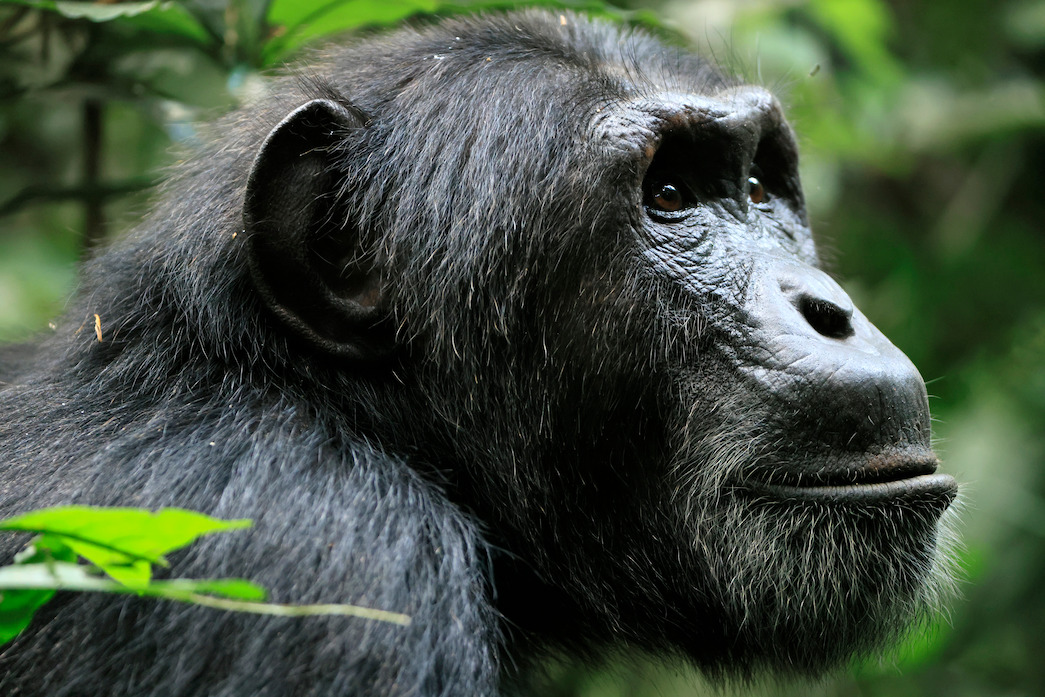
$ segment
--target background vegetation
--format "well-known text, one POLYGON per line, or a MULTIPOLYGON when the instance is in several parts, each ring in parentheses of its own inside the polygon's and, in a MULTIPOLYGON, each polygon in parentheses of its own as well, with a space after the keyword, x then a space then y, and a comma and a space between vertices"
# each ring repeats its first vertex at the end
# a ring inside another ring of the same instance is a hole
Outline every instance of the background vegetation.
MULTIPOLYGON (((965 581, 951 617, 883 663, 867 664, 811 690, 824 695, 1045 695, 1045 297, 1045 0, 751 0, 647 1, 607 11, 634 19, 652 17, 751 82, 767 85, 783 97, 803 142, 803 175, 815 227, 835 272, 868 316, 916 362, 929 383, 944 467, 965 482, 965 581)), ((496 0, 450 4, 429 0, 188 0, 184 2, 64 2, 60 0, 0 0, 0 340, 16 340, 44 330, 76 283, 75 263, 106 237, 120 234, 147 205, 150 188, 182 145, 197 137, 192 124, 262 89, 258 72, 280 66, 305 44, 343 29, 391 23, 415 13, 510 5, 496 0)), ((595 667, 553 666, 560 694, 592 697, 703 694, 699 678, 687 670, 625 656, 595 667)), ((759 686, 766 694, 810 694, 811 687, 759 686)))

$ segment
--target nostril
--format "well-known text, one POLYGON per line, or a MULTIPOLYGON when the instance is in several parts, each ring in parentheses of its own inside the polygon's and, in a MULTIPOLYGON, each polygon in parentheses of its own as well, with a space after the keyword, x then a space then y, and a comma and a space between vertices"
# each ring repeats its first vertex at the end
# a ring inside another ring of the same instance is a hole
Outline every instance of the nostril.
POLYGON ((852 336, 854 332, 851 321, 852 311, 844 309, 829 301, 807 295, 803 295, 797 302, 798 310, 813 329, 825 337, 837 339, 844 339, 852 336))

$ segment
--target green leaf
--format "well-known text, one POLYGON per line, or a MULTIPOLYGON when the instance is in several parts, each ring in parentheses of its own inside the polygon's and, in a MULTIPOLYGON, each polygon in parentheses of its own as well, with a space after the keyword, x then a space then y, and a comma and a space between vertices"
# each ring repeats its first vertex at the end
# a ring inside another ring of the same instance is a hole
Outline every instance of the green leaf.
POLYGON ((0 646, 6 644, 28 627, 36 611, 50 600, 56 592, 52 590, 12 590, 0 591, 0 646))
POLYGON ((60 561, 74 563, 81 557, 88 560, 102 571, 120 583, 129 587, 139 588, 148 584, 152 576, 152 562, 122 553, 112 549, 54 534, 42 534, 35 539, 31 548, 38 552, 27 557, 18 557, 16 563, 26 563, 60 561))
POLYGON ((163 35, 179 37, 203 44, 212 43, 216 39, 195 16, 181 3, 166 2, 151 10, 137 15, 124 17, 123 24, 136 30, 163 35))
POLYGON ((55 0, 0 0, 0 4, 19 5, 41 9, 54 10, 55 0))
POLYGON ((67 506, 35 511, 0 522, 0 530, 15 530, 41 533, 40 545, 47 548, 65 545, 115 578, 136 587, 149 580, 149 563, 166 564, 164 554, 186 546, 205 534, 250 527, 250 520, 223 521, 195 512, 178 509, 164 509, 154 513, 137 509, 121 508, 96 508, 81 506, 67 506))
POLYGON ((252 601, 264 600, 267 594, 262 587, 242 579, 208 579, 204 580, 176 579, 152 582, 142 588, 130 588, 102 576, 92 567, 80 564, 54 561, 0 567, 0 592, 8 593, 11 589, 41 591, 69 590, 74 591, 117 593, 195 602, 194 598, 203 597, 252 601))
POLYGON ((382 15, 382 8, 400 15, 424 11, 433 11, 438 4, 437 0, 387 0, 382 3, 371 0, 286 0, 274 0, 269 7, 267 19, 270 24, 282 27, 289 32, 305 25, 312 24, 325 15, 334 14, 340 17, 347 28, 368 23, 369 18, 382 15))
POLYGON ((275 0, 270 7, 267 19, 281 33, 265 45, 264 64, 271 64, 284 58, 301 46, 315 38, 365 26, 386 25, 421 12, 434 12, 439 5, 436 0, 323 0, 275 0))
POLYGON ((157 8, 160 4, 160 0, 150 0, 135 2, 108 3, 104 4, 99 3, 69 0, 55 0, 54 9, 64 16, 75 19, 88 19, 95 22, 104 22, 123 17, 129 17, 141 14, 157 8))
POLYGON ((893 31, 892 16, 888 7, 882 0, 812 0, 808 6, 809 15, 837 41, 840 47, 856 65, 881 84, 892 84, 903 80, 902 68, 887 46, 893 31))
POLYGON ((64 562, 45 561, 36 563, 22 563, 0 568, 0 646, 4 645, 28 627, 36 611, 53 597, 56 589, 52 570, 59 565, 65 565, 79 569, 86 568, 64 562))
POLYGON ((69 0, 0 0, 7 4, 15 4, 55 12, 72 19, 84 19, 96 22, 105 22, 120 19, 130 26, 145 31, 178 36, 204 42, 214 38, 181 2, 154 0, 114 3, 103 3, 69 0))
POLYGON ((36 538, 23 550, 15 555, 14 560, 15 564, 27 564, 57 561, 75 563, 78 557, 65 542, 59 538, 51 540, 45 540, 42 536, 36 538))
MULTIPOLYGON (((275 0, 270 7, 267 20, 278 31, 278 35, 269 41, 264 50, 264 64, 269 65, 285 59, 304 44, 325 36, 330 36, 362 27, 390 25, 416 14, 423 13, 474 11, 481 10, 518 7, 518 0, 275 0)), ((532 6, 548 6, 603 11, 608 8, 596 0, 531 0, 528 4, 532 6)))
POLYGON ((105 547, 83 542, 76 541, 69 538, 62 537, 66 542, 68 548, 78 556, 88 560, 112 578, 126 586, 135 588, 147 585, 152 577, 152 562, 144 559, 137 559, 105 547))
POLYGON ((33 614, 59 590, 129 594, 171 600, 224 610, 287 617, 338 615, 351 616, 406 625, 411 621, 409 615, 351 605, 336 604, 318 605, 285 605, 254 602, 265 598, 264 589, 243 579, 197 580, 180 579, 152 582, 140 588, 130 588, 120 583, 97 575, 91 567, 67 562, 51 561, 47 562, 17 564, 0 568, 0 646, 7 642, 28 626, 33 614))
MULTIPOLYGON (((28 627, 35 612, 52 598, 56 592, 52 589, 0 589, 0 646, 4 645, 28 627)), ((59 544, 53 548, 47 548, 34 543, 15 556, 16 565, 48 566, 57 562, 75 562, 76 557, 69 548, 59 544)), ((5 570, 1 567, 0 574, 5 570)))
POLYGON ((264 601, 268 594, 263 587, 243 579, 226 579, 190 580, 178 579, 152 582, 147 590, 148 594, 165 593, 190 593, 196 595, 205 595, 244 601, 264 601))

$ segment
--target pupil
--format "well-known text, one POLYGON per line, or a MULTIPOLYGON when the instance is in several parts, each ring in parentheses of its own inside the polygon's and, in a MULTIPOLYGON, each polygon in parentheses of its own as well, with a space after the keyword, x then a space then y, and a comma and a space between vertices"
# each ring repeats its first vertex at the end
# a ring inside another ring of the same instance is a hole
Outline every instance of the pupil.
POLYGON ((665 184, 658 187, 655 197, 655 201, 658 207, 663 210, 672 212, 677 211, 681 208, 682 198, 678 189, 674 186, 670 184, 665 184))

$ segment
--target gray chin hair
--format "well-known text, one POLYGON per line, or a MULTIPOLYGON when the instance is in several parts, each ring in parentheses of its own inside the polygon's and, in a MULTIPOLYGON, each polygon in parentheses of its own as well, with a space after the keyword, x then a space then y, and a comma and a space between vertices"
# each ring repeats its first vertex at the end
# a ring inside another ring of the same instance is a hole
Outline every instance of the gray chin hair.
MULTIPOLYGON (((734 487, 744 473, 757 467, 760 454, 772 452, 772 445, 744 426, 723 428, 720 421, 701 436, 689 417, 673 472, 680 539, 691 539, 702 586, 694 590, 721 609, 731 644, 714 663, 703 667, 712 679, 753 678, 768 670, 777 675, 818 675, 858 658, 880 655, 915 629, 936 619, 954 596, 959 542, 955 527, 960 499, 940 515, 938 508, 895 500, 864 504, 781 501, 760 498, 734 487)), ((730 409, 733 424, 757 423, 730 409)))

